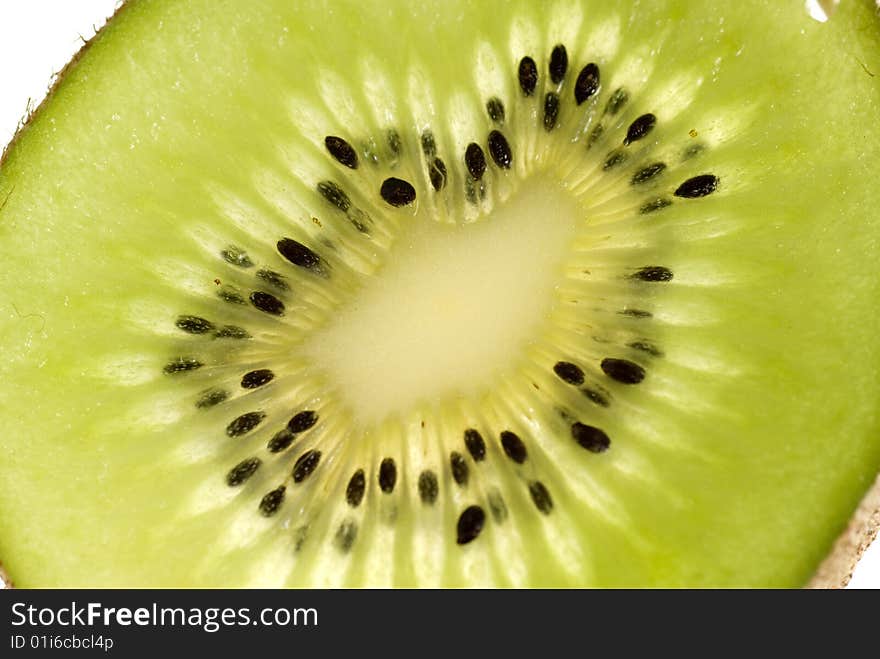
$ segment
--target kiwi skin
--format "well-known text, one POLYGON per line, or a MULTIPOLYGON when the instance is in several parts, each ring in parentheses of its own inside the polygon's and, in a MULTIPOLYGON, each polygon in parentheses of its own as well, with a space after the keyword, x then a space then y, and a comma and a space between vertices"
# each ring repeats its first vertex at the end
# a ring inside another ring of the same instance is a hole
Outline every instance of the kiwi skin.
MULTIPOLYGON (((880 531, 880 474, 867 492, 811 579, 804 587, 815 589, 832 589, 845 588, 850 581, 858 562, 880 531)), ((49 102, 69 72, 88 51, 96 39, 113 19, 126 10, 131 0, 122 0, 114 12, 88 40, 84 39, 82 45, 67 64, 53 76, 44 99, 22 118, 13 137, 0 152, 0 168, 4 163, 18 141, 49 102)), ((0 588, 16 588, 0 560, 0 588)), ((8 197, 0 200, 0 212, 8 201, 8 197)), ((14 187, 8 194, 14 193, 14 187)), ((822 2, 823 7, 828 3, 822 2)))
MULTIPOLYGON (((88 51, 95 40, 111 21, 128 7, 128 1, 124 0, 117 7, 112 15, 107 18, 102 26, 96 29, 95 33, 88 39, 82 38, 82 44, 61 70, 53 74, 52 79, 45 96, 39 104, 32 108, 28 112, 19 122, 17 129, 9 143, 5 145, 0 153, 0 169, 4 165, 7 158, 20 138, 28 129, 31 123, 35 119, 50 100, 69 72, 88 51)), ((15 585, 5 570, 2 561, 0 561, 0 588, 13 589, 15 585)), ((8 196, 0 202, 0 212, 8 200, 8 196)), ((14 193, 14 188, 9 192, 9 196, 14 193)))
POLYGON ((871 487, 850 519, 846 529, 838 538, 831 551, 826 557, 806 587, 817 589, 833 589, 846 587, 850 581, 857 563, 869 546, 876 538, 880 529, 880 475, 871 487))

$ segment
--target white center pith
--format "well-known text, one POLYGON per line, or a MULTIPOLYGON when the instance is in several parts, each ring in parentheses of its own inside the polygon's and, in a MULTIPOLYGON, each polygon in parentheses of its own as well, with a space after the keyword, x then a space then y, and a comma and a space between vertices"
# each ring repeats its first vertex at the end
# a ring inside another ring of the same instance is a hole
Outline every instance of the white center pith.
POLYGON ((303 346, 310 361, 323 371, 358 421, 370 425, 422 402, 437 402, 452 396, 474 397, 491 389, 493 380, 515 365, 530 343, 538 339, 556 301, 555 290, 563 276, 563 264, 571 245, 577 222, 584 214, 574 197, 551 177, 534 176, 524 181, 517 193, 474 223, 451 225, 439 223, 420 211, 397 239, 386 262, 364 289, 303 346))

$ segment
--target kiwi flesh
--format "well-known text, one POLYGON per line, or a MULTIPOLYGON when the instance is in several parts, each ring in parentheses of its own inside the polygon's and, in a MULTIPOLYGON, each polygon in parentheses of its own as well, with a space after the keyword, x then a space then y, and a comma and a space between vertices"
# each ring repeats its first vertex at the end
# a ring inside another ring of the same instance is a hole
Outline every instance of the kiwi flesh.
POLYGON ((625 1, 260 3, 129 1, 89 44, 4 154, 0 177, 3 468, 0 472, 0 558, 10 579, 22 586, 794 586, 808 584, 850 524, 880 469, 878 297, 880 130, 877 125, 880 24, 871 2, 843 3, 826 23, 813 19, 800 2, 625 1))

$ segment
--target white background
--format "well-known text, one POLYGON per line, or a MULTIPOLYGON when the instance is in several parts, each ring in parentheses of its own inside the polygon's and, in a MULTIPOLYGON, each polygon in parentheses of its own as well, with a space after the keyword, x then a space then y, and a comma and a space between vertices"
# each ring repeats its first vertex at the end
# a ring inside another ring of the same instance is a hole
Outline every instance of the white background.
MULTIPOLYGON (((54 73, 61 69, 82 44, 81 36, 87 40, 114 10, 117 4, 116 0, 0 0, 0 145, 5 145, 11 138, 30 104, 36 105, 42 99, 54 73)), ((880 541, 873 544, 861 561, 849 587, 880 588, 880 541)))

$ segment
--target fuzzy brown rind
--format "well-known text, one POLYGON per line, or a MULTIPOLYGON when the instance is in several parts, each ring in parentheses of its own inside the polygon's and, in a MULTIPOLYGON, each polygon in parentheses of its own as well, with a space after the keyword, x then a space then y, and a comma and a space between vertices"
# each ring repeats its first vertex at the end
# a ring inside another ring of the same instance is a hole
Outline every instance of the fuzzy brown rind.
MULTIPOLYGON (((877 480, 865 496, 849 521, 845 530, 835 542, 831 551, 822 562, 807 586, 815 589, 843 588, 848 584, 859 560, 880 531, 880 473, 877 480)), ((19 125, 13 137, 0 154, 0 168, 4 164, 17 142, 50 99, 69 71, 74 68, 96 39, 111 21, 128 6, 138 0, 122 0, 114 13, 88 40, 83 39, 83 45, 60 71, 54 74, 45 98, 35 108, 29 108, 19 125)), ((0 584, 4 588, 14 588, 14 584, 0 562, 0 584)), ((833 2, 819 1, 830 17, 836 7, 833 2)), ((0 204, 1 211, 9 197, 0 204)), ((880 0, 875 1, 880 12, 880 0)))
POLYGON ((113 15, 107 18, 102 26, 97 28, 91 38, 86 39, 80 35, 83 44, 61 70, 53 74, 45 97, 34 107, 30 107, 30 98, 28 102, 28 108, 24 116, 19 122, 18 126, 10 142, 5 146, 0 154, 0 167, 2 167, 18 141, 26 132, 29 126, 52 97, 59 86, 65 79, 68 72, 76 66, 97 38, 112 20, 131 4, 138 0, 125 0, 119 4, 113 15))
POLYGON ((849 583, 857 563, 870 544, 876 537, 880 528, 880 474, 877 480, 865 496, 849 522, 845 531, 839 536, 832 549, 808 584, 809 588, 843 588, 849 583))

